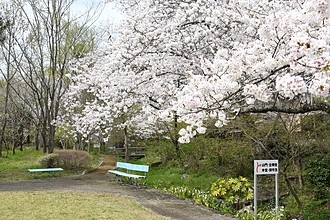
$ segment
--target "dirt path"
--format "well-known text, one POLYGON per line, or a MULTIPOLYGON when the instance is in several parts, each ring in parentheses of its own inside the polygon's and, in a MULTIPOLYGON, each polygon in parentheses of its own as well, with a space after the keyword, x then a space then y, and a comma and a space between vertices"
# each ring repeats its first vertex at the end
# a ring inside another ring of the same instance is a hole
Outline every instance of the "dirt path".
POLYGON ((0 183, 0 191, 11 191, 50 190, 73 191, 94 191, 122 195, 127 196, 149 209, 158 214, 170 218, 168 219, 189 220, 234 220, 234 218, 222 215, 204 207, 194 204, 192 201, 179 199, 168 193, 150 188, 140 188, 133 186, 124 185, 111 181, 107 173, 108 169, 114 168, 115 163, 112 157, 103 157, 104 161, 100 167, 94 171, 85 175, 70 177, 28 181, 9 183, 0 183))

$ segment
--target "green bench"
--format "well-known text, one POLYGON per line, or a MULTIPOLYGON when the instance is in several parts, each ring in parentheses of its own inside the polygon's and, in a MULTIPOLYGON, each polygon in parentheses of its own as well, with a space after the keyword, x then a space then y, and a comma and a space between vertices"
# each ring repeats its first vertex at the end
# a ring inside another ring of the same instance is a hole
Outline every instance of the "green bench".
POLYGON ((122 176, 135 179, 144 178, 146 178, 146 175, 149 170, 149 166, 147 165, 141 165, 128 163, 122 162, 117 162, 116 165, 116 170, 108 170, 108 173, 114 174, 116 176, 122 176), (122 170, 117 170, 117 169, 121 169, 122 170))
POLYGON ((63 171, 63 169, 61 168, 39 168, 37 169, 28 169, 28 171, 32 173, 39 172, 52 172, 63 171))

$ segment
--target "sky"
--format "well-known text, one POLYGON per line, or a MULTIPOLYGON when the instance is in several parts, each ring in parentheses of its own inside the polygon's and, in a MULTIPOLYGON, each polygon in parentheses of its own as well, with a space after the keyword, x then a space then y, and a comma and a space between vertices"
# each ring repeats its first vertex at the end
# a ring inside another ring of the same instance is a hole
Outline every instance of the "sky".
POLYGON ((115 23, 119 23, 122 18, 124 17, 122 13, 118 10, 116 8, 116 3, 112 2, 111 2, 104 4, 104 1, 100 0, 76 0, 72 6, 71 11, 71 13, 78 13, 78 14, 85 11, 93 5, 97 5, 100 4, 104 5, 104 8, 101 13, 99 18, 95 24, 97 25, 100 24, 106 23, 107 21, 115 23))

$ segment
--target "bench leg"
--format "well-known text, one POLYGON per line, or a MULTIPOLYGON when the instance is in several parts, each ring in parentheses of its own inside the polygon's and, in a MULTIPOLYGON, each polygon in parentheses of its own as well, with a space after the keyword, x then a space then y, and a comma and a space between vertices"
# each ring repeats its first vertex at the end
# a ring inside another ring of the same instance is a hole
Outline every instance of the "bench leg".
POLYGON ((113 174, 114 173, 109 173, 109 179, 110 181, 119 182, 120 180, 120 179, 119 175, 113 174))
POLYGON ((140 182, 143 180, 140 180, 145 178, 130 178, 130 183, 131 181, 132 185, 138 188, 142 188, 145 187, 145 180, 144 182, 140 182))

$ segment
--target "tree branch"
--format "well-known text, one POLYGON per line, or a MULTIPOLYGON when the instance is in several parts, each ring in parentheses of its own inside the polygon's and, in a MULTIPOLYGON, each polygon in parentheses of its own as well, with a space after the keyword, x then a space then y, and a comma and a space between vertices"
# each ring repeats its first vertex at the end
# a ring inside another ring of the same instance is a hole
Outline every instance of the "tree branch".
POLYGON ((241 113, 262 113, 275 112, 293 114, 302 114, 312 112, 320 111, 325 113, 330 114, 330 104, 328 103, 314 103, 312 104, 305 104, 297 106, 292 107, 283 105, 282 106, 278 105, 270 106, 252 106, 242 110, 241 113))

